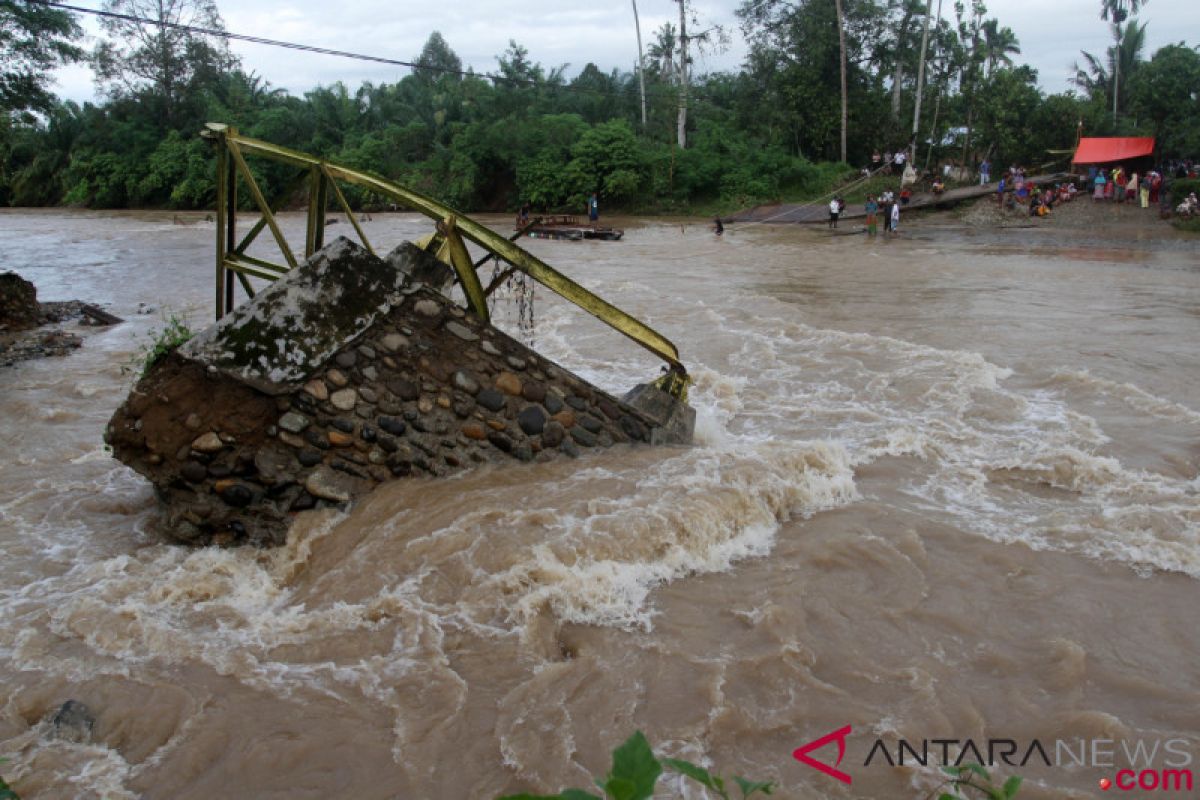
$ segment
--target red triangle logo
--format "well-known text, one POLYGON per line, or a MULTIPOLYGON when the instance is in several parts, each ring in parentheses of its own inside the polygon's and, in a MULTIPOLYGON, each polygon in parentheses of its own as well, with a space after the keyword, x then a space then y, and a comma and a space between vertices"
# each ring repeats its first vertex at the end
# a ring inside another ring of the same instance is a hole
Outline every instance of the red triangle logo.
POLYGON ((852 784, 852 776, 835 768, 841 764, 845 755, 846 747, 845 739, 852 731, 852 727, 848 725, 800 747, 793 752, 793 757, 799 761, 822 772, 827 775, 847 784, 852 784), (836 740, 838 748, 838 755, 834 766, 830 766, 814 759, 808 755, 811 751, 819 749, 836 740))

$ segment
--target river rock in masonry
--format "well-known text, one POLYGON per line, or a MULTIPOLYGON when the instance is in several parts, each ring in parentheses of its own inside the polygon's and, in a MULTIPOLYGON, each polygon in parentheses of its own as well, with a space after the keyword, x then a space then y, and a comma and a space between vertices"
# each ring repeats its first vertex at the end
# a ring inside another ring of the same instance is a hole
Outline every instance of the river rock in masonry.
POLYGON ((116 457, 152 481, 165 508, 165 531, 176 540, 197 544, 281 544, 293 512, 347 503, 389 480, 446 475, 479 464, 544 460, 620 443, 690 441, 691 430, 610 396, 460 308, 433 287, 411 276, 443 276, 440 262, 407 242, 382 259, 341 237, 280 280, 151 366, 110 421, 105 437, 116 457))

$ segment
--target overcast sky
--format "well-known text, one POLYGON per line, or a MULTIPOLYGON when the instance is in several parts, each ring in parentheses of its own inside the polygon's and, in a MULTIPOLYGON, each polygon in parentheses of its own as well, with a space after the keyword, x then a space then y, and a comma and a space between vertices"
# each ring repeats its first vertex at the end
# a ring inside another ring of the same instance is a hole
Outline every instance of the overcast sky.
MULTIPOLYGON (((553 3, 517 3, 499 0, 460 0, 447 4, 393 0, 216 0, 229 31, 403 60, 413 60, 432 31, 438 30, 465 64, 482 73, 496 70, 496 59, 514 39, 529 50, 530 58, 548 68, 569 63, 568 77, 592 61, 605 71, 615 68, 630 72, 638 59, 631 3, 588 3, 577 0, 553 3)), ((1067 90, 1070 67, 1082 48, 1100 55, 1111 40, 1108 26, 1098 18, 1099 0, 988 0, 989 14, 1015 31, 1023 51, 1015 60, 1035 66, 1045 92, 1067 90)), ((232 48, 242 59, 244 68, 295 94, 340 79, 353 89, 364 81, 393 82, 407 75, 407 69, 234 41, 232 48)), ((1148 0, 1138 18, 1147 23, 1147 58, 1157 48, 1170 43, 1200 44, 1200 4, 1195 0, 1148 0)), ((739 1, 694 0, 701 25, 724 24, 731 36, 727 52, 697 58, 697 71, 737 70, 747 50, 734 13, 739 1)), ((677 22, 677 4, 671 0, 642 0, 639 7, 644 45, 665 21, 677 22)), ((80 101, 94 98, 91 72, 84 66, 59 71, 57 93, 80 101)), ((100 30, 91 16, 83 24, 93 35, 100 30)), ((99 0, 76 0, 75 5, 99 8, 99 0)), ((952 16, 952 0, 943 0, 943 15, 952 16)))

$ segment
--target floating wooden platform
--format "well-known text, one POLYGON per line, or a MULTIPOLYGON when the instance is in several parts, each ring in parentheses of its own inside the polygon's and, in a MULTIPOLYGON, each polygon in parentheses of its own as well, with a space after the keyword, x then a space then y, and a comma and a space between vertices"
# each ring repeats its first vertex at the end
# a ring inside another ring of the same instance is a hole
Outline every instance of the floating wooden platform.
POLYGON ((622 238, 624 230, 581 223, 577 217, 570 215, 535 216, 532 224, 525 229, 525 233, 531 238, 574 240, 591 239, 609 241, 617 241, 622 238))

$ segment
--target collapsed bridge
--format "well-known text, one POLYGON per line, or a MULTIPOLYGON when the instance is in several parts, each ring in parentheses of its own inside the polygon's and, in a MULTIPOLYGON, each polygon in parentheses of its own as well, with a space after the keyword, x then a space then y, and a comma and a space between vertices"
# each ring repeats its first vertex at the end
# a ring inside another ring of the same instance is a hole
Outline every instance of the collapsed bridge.
POLYGON ((689 443, 695 414, 687 404, 687 374, 672 343, 658 332, 590 292, 504 237, 431 198, 369 174, 241 135, 230 127, 209 124, 205 134, 217 147, 216 323, 151 365, 110 422, 105 435, 116 457, 152 481, 166 509, 164 531, 174 539, 195 544, 281 543, 293 513, 326 505, 342 505, 393 479, 444 475, 482 463, 545 460, 621 443, 689 443), (483 287, 476 270, 492 258, 547 287, 663 359, 665 372, 619 400, 492 326, 486 300, 501 281, 483 287), (435 231, 416 242, 403 242, 382 257, 375 252, 338 183, 353 184, 436 220, 435 231), (307 186, 308 210, 303 258, 296 257, 275 216, 287 199, 307 186), (276 199, 268 203, 245 156, 257 155, 298 168, 299 173, 276 199), (325 208, 334 199, 360 239, 325 242, 325 208), (239 241, 237 234, 239 187, 244 185, 261 216, 239 241), (275 239, 283 264, 248 254, 248 248, 266 230, 275 239), (486 250, 486 258, 473 263, 466 240, 486 250), (448 289, 459 286, 465 304, 452 301, 448 289), (249 300, 234 304, 238 283, 249 300))

